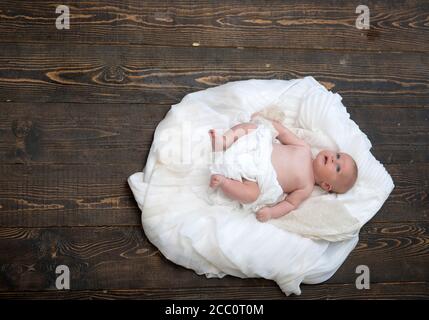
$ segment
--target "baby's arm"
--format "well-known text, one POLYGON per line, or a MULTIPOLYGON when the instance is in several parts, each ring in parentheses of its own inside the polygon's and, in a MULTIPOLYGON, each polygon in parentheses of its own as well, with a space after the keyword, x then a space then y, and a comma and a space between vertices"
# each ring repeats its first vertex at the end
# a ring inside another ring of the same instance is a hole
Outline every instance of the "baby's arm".
POLYGON ((293 133, 279 122, 274 120, 270 120, 275 128, 279 134, 276 138, 283 144, 288 145, 309 146, 305 141, 299 138, 293 133))
POLYGON ((282 201, 278 203, 272 207, 265 207, 259 210, 257 214, 257 219, 260 221, 266 221, 271 218, 275 219, 283 216, 287 214, 291 211, 295 209, 306 199, 311 195, 312 188, 306 187, 305 188, 296 190, 291 193, 282 201))

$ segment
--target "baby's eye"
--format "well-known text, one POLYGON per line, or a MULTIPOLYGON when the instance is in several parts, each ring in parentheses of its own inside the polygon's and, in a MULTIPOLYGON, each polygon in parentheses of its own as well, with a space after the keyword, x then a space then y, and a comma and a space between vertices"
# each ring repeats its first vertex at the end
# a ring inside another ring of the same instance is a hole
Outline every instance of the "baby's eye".
POLYGON ((340 167, 341 166, 337 165, 336 170, 338 173, 340 171, 340 167))
POLYGON ((337 153, 336 158, 339 159, 340 159, 340 154, 337 153))

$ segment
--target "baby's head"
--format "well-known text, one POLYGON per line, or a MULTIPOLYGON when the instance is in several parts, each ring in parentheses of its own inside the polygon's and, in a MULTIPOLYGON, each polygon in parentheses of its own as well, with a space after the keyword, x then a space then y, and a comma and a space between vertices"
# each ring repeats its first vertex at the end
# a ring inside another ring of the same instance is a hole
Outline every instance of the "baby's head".
POLYGON ((344 193, 351 189, 356 181, 358 172, 357 165, 351 156, 345 153, 326 150, 320 151, 313 161, 313 169, 315 181, 318 185, 326 191, 338 193, 344 193))

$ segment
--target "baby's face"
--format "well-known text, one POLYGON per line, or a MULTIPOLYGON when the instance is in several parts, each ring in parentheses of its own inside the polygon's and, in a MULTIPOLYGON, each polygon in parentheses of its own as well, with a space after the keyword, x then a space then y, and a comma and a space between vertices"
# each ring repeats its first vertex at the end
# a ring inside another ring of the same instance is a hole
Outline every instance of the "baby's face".
POLYGON ((351 156, 345 153, 326 150, 319 152, 313 162, 313 169, 316 182, 324 189, 327 191, 334 191, 346 189, 348 183, 353 176, 355 171, 354 166, 355 166, 354 161, 351 156))

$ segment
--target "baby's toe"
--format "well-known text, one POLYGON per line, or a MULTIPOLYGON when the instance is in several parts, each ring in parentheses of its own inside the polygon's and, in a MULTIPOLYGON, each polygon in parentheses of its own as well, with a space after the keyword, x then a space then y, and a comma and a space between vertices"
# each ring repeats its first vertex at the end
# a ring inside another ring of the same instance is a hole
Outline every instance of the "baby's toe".
POLYGON ((224 177, 220 175, 212 175, 210 181, 210 187, 215 188, 219 186, 222 182, 224 177))

